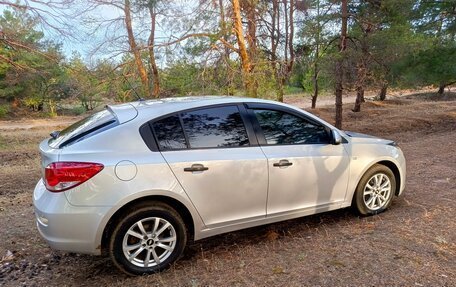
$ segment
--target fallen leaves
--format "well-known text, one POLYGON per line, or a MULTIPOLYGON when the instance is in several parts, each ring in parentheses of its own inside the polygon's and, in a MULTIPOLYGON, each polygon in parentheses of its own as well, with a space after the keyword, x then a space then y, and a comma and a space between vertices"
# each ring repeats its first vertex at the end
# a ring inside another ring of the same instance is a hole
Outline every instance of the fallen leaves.
POLYGON ((9 250, 7 250, 6 254, 1 258, 0 263, 2 263, 6 261, 10 261, 14 259, 14 255, 13 252, 12 252, 9 250))
POLYGON ((273 274, 283 274, 287 273, 282 266, 275 266, 272 270, 273 274))
POLYGON ((276 241, 279 236, 279 234, 273 230, 269 230, 266 235, 266 239, 270 241, 276 241))

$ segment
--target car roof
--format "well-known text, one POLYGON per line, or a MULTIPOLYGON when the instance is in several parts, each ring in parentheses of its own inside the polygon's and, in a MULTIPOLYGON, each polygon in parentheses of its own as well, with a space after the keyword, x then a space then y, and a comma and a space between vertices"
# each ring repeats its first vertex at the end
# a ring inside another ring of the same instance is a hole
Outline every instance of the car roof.
POLYGON ((255 98, 228 96, 190 96, 186 97, 174 97, 150 100, 142 100, 118 105, 108 106, 108 109, 112 111, 116 116, 121 124, 135 119, 139 121, 139 123, 143 123, 152 119, 184 110, 208 106, 235 103, 266 103, 285 107, 305 114, 318 122, 324 122, 324 124, 334 128, 328 123, 323 121, 317 117, 297 107, 279 102, 275 101, 255 98))
POLYGON ((109 105, 108 107, 117 117, 121 123, 126 122, 134 118, 152 118, 183 110, 214 105, 234 103, 253 102, 260 102, 264 103, 281 104, 274 101, 252 98, 228 96, 189 96, 187 97, 174 97, 159 99, 147 100, 143 100, 116 105, 109 105))
POLYGON ((159 104, 161 107, 168 106, 174 106, 179 109, 183 107, 184 109, 190 106, 199 107, 228 103, 249 102, 274 102, 272 101, 244 97, 226 96, 188 96, 184 97, 174 97, 159 99, 140 101, 134 102, 135 106, 138 110, 142 109, 146 109, 150 107, 154 107, 159 104))

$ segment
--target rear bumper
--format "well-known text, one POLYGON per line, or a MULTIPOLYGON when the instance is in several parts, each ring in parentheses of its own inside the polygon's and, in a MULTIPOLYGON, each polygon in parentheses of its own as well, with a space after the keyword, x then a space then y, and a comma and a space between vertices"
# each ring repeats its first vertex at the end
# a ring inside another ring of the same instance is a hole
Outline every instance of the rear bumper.
POLYGON ((71 205, 67 200, 64 192, 54 193, 47 191, 41 179, 37 184, 34 191, 33 200, 37 225, 39 231, 41 235, 49 245, 53 249, 71 252, 99 255, 101 252, 101 243, 96 240, 99 228, 100 228, 102 219, 109 209, 109 207, 81 207, 71 205))

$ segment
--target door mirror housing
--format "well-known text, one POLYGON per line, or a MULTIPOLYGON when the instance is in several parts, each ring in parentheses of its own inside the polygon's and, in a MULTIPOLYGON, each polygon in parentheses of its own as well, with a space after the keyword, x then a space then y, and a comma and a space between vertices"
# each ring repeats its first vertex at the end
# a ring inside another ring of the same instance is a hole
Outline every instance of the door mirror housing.
POLYGON ((337 130, 333 129, 332 131, 331 129, 332 143, 334 145, 338 145, 342 143, 342 138, 340 134, 337 130))

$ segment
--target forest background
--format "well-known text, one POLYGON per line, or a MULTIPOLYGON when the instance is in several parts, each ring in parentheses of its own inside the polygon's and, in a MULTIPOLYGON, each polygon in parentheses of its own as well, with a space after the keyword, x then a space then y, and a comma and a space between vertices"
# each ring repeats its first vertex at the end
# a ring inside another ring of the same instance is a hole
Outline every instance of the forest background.
POLYGON ((0 118, 37 117, 84 114, 108 103, 126 102, 141 98, 148 99, 192 95, 230 95, 256 97, 283 101, 285 94, 305 97, 315 109, 320 95, 335 95, 335 124, 342 127, 342 98, 349 93, 356 95, 353 112, 360 112, 366 90, 375 93, 375 100, 384 101, 390 89, 415 89, 430 87, 435 89, 435 97, 441 97, 456 81, 456 1, 402 0, 331 1, 319 0, 209 0, 187 1, 141 0, 66 0, 56 1, 38 0, 20 1, 0 0, 0 118))

